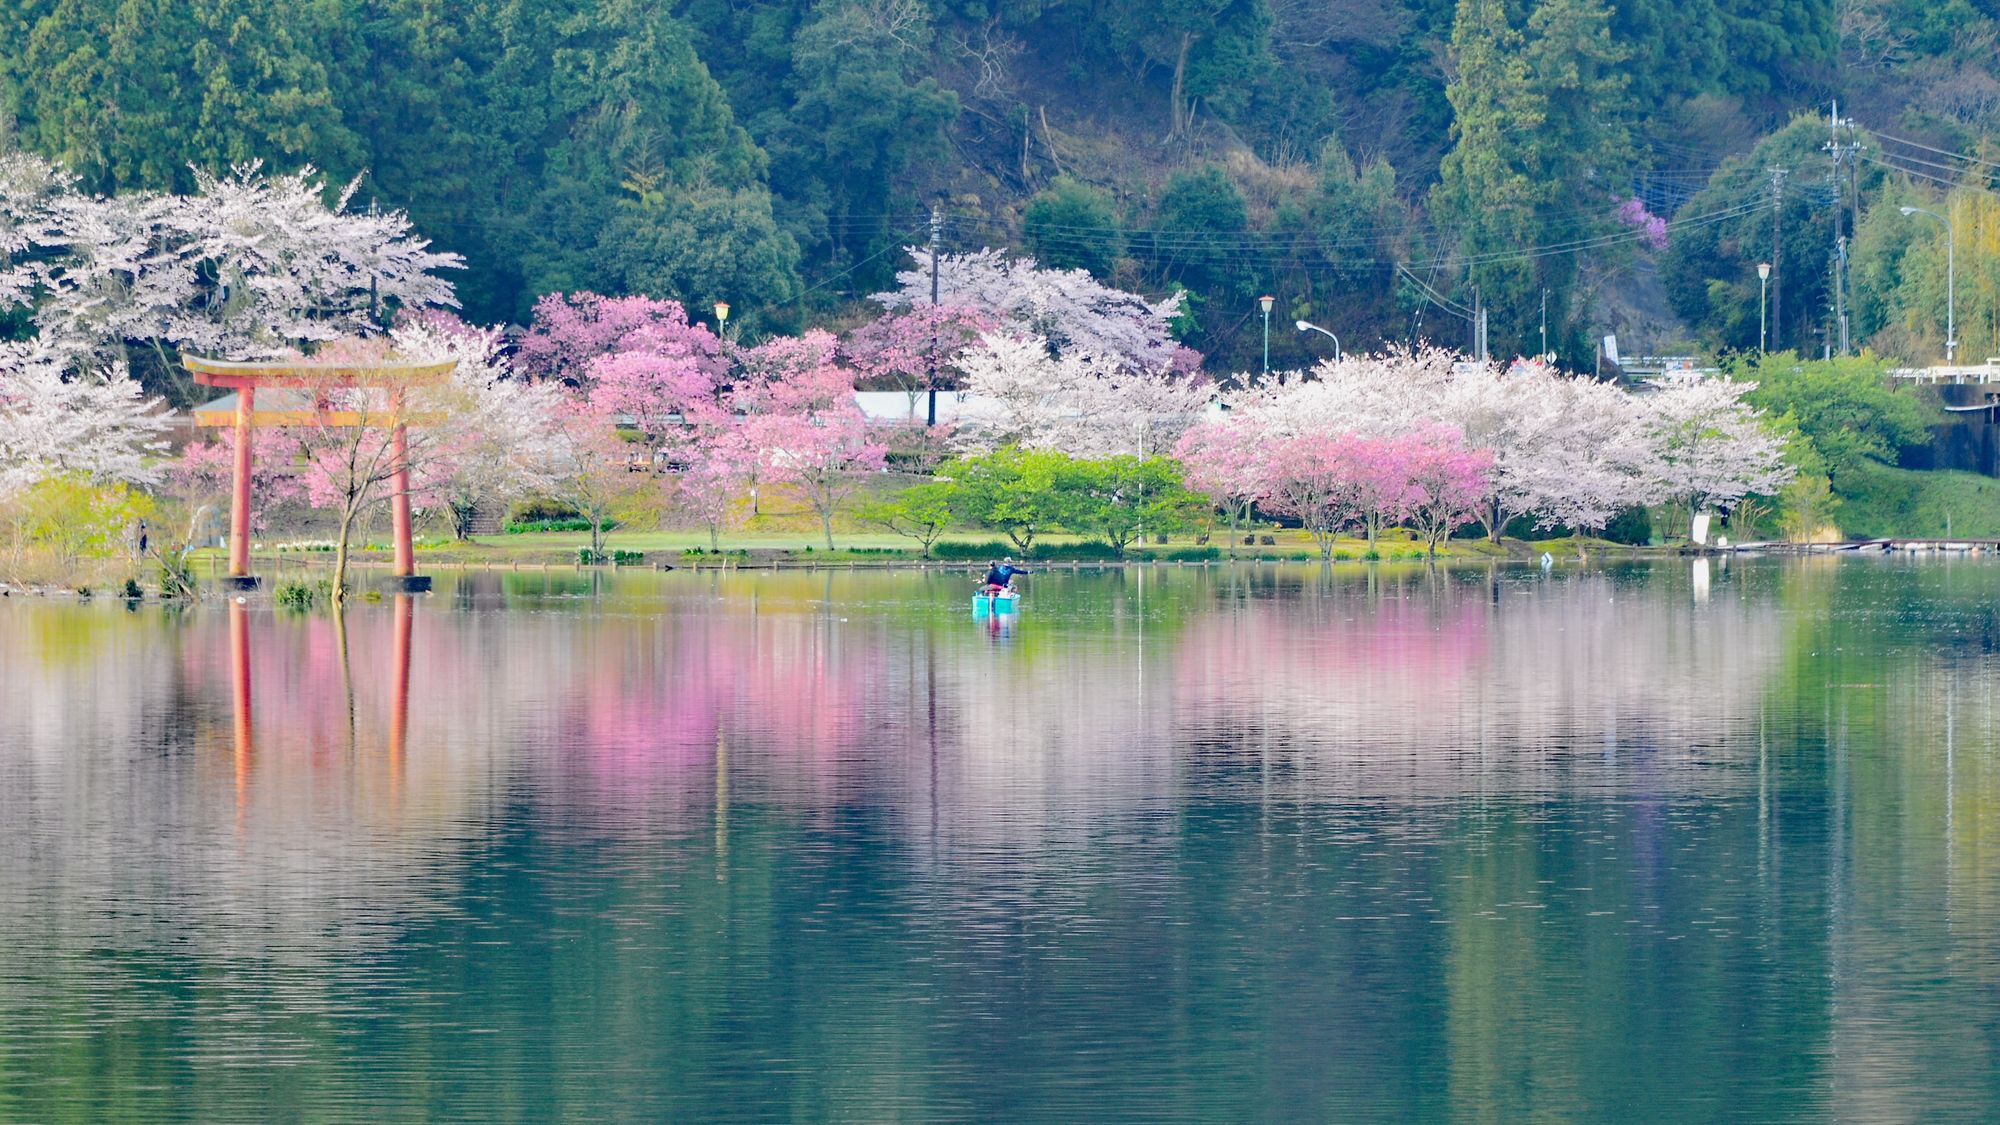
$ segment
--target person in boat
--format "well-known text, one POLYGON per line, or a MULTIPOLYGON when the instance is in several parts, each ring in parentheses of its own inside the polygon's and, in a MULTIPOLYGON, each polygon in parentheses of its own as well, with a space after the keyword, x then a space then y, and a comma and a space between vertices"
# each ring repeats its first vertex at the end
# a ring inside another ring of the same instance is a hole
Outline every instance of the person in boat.
POLYGON ((988 595, 997 595, 1010 589, 1012 578, 1018 574, 1031 573, 1024 568, 1014 566, 1011 557, 1001 561, 989 561, 989 569, 983 581, 981 593, 988 595))

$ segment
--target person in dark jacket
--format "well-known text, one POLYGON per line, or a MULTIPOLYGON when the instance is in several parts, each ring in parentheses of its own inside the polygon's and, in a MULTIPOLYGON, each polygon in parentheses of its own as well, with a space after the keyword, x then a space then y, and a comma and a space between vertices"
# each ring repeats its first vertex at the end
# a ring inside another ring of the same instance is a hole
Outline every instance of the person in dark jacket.
POLYGON ((1014 566, 1012 558, 997 562, 989 562, 989 569, 983 581, 982 594, 994 595, 1009 589, 1014 575, 1031 573, 1024 568, 1014 566))

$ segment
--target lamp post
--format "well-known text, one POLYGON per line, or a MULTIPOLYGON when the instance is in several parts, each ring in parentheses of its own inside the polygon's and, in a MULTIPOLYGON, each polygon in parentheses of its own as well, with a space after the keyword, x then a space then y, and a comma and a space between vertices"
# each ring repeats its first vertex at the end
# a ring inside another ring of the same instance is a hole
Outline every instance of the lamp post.
POLYGON ((1768 286, 1772 265, 1767 262, 1760 262, 1757 267, 1760 283, 1760 336, 1759 351, 1761 355, 1767 353, 1767 332, 1768 286))
POLYGON ((726 328, 731 306, 725 301, 717 301, 713 306, 718 328, 718 336, 726 340, 726 328))
POLYGON ((1921 208, 1903 206, 1898 209, 1905 216, 1920 214, 1935 218, 1944 225, 1947 233, 1947 366, 1955 366, 1955 353, 1957 342, 1955 332, 1955 232, 1950 218, 1945 214, 1921 208))
POLYGON ((1263 325, 1263 357, 1262 372, 1267 377, 1269 373, 1270 315, 1274 302, 1274 297, 1266 295, 1257 299, 1262 311, 1263 325))
POLYGON ((1334 344, 1334 358, 1337 363, 1341 358, 1341 346, 1337 335, 1326 329, 1319 326, 1303 320, 1296 320, 1295 325, 1296 329, 1301 332, 1314 331, 1327 336, 1334 344))

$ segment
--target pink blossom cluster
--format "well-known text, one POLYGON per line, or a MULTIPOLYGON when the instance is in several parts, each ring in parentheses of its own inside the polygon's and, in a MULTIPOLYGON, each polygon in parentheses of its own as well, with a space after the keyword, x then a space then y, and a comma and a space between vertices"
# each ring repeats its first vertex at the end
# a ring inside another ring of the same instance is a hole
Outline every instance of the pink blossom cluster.
POLYGON ((1664 251, 1668 245, 1666 220, 1650 212, 1640 198, 1634 197, 1622 202, 1616 212, 1619 221, 1642 231, 1645 244, 1655 251, 1664 251))
POLYGON ((1269 512, 1297 519, 1313 536, 1325 557, 1331 557, 1335 535, 1348 528, 1364 528, 1372 542, 1382 527, 1408 523, 1418 531, 1433 554, 1442 538, 1474 517, 1475 508, 1491 488, 1492 451, 1467 446, 1460 431, 1441 425, 1383 437, 1349 432, 1279 432, 1243 415, 1196 425, 1182 439, 1176 451, 1187 467, 1187 480, 1233 510, 1253 502, 1269 512))

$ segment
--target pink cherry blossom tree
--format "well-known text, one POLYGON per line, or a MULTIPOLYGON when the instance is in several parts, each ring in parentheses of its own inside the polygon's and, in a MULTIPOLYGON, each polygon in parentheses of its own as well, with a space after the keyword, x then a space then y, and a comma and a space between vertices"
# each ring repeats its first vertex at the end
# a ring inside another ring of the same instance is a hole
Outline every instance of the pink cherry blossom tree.
POLYGON ((1338 532, 1365 516, 1362 491, 1357 484, 1355 437, 1345 434, 1301 434, 1273 439, 1266 446, 1261 462, 1262 484, 1256 501, 1273 512, 1298 519, 1319 546, 1324 560, 1330 560, 1338 532))
POLYGON ((715 375, 723 370, 721 341, 704 325, 691 323, 684 307, 676 301, 641 296, 607 297, 585 291, 567 294, 551 293, 537 301, 531 327, 518 346, 520 368, 529 378, 558 380, 577 386, 589 385, 595 376, 592 365, 602 357, 629 352, 644 353, 665 360, 685 360, 715 375))
POLYGON ((850 332, 842 348, 862 384, 903 390, 911 396, 911 410, 914 415, 918 396, 927 391, 956 387, 963 378, 955 359, 984 332, 996 327, 990 319, 978 310, 962 305, 931 304, 926 301, 886 313, 850 332))
POLYGON ((793 485, 819 518, 828 549, 833 549, 833 518, 860 483, 858 474, 883 468, 885 448, 873 435, 853 396, 853 372, 836 364, 837 342, 828 332, 813 330, 799 337, 777 337, 744 355, 741 376, 730 397, 748 456, 762 478, 793 485))
POLYGON ((1182 435, 1173 453, 1184 465, 1187 486, 1209 497, 1225 513, 1229 523, 1229 554, 1234 557, 1242 519, 1247 517, 1252 501, 1259 495, 1263 482, 1264 460, 1260 446, 1265 437, 1250 419, 1227 416, 1198 423, 1182 435))
POLYGON ((1476 507, 1490 494, 1493 456, 1490 450, 1468 448, 1458 431, 1445 427, 1436 427, 1428 431, 1399 438, 1402 470, 1412 488, 1407 517, 1426 543, 1428 555, 1435 556, 1440 542, 1459 526, 1471 520, 1476 507))

